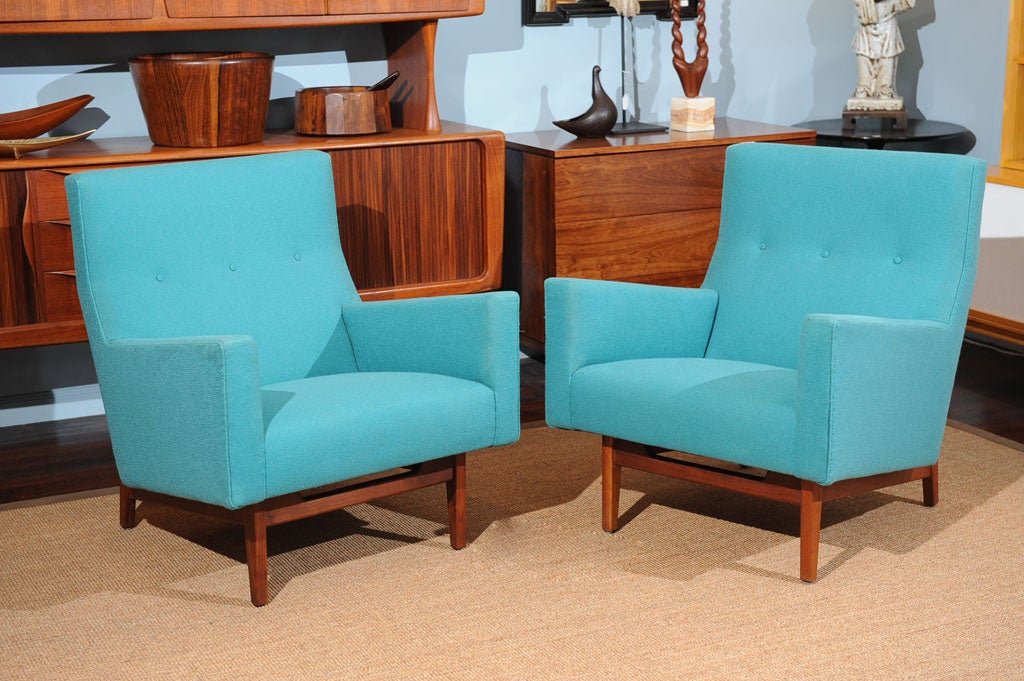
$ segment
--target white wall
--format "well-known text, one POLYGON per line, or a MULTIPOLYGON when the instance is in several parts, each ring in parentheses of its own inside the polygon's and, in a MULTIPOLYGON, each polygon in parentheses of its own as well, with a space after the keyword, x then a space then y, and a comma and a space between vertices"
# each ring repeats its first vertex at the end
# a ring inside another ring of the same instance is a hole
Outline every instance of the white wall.
POLYGON ((1024 188, 1013 187, 989 183, 986 188, 982 220, 982 237, 979 252, 979 265, 971 307, 976 310, 1024 324, 1024 188))

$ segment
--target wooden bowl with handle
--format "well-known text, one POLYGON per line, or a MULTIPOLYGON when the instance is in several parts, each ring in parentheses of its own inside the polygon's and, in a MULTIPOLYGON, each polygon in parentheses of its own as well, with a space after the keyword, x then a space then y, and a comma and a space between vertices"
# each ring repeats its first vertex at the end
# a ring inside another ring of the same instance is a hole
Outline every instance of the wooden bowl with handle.
POLYGON ((297 91, 295 99, 295 131, 301 134, 314 135, 356 135, 389 132, 391 128, 389 97, 387 89, 359 86, 308 87, 297 91))

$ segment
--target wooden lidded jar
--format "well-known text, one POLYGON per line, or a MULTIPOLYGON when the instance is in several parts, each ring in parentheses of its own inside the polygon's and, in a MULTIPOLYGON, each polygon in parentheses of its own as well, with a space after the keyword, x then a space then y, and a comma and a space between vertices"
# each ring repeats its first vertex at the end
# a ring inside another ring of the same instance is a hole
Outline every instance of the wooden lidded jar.
POLYGON ((218 147, 251 144, 263 139, 269 101, 274 55, 254 52, 198 52, 141 55, 130 60, 129 65, 152 141, 158 145, 177 147, 218 147))
POLYGON ((371 89, 365 86, 308 87, 297 91, 295 99, 295 131, 301 134, 316 135, 356 135, 389 132, 391 128, 389 97, 387 89, 371 89))

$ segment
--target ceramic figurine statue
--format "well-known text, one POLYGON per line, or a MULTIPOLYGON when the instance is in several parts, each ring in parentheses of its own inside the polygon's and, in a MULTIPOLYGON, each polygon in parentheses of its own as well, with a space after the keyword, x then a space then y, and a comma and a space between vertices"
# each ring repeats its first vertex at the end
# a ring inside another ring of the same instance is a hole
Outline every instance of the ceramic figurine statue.
POLYGON ((904 45, 897 22, 898 15, 914 7, 917 0, 854 0, 859 26, 852 45, 857 58, 858 70, 858 82, 852 97, 848 100, 844 117, 844 123, 859 112, 880 112, 875 115, 884 115, 888 112, 905 126, 906 115, 902 97, 898 96, 895 89, 896 68, 898 55, 904 51, 904 45))
POLYGON ((597 138, 607 136, 616 122, 618 113, 616 105, 602 87, 600 80, 600 66, 594 65, 592 75, 592 105, 583 113, 568 120, 553 121, 554 125, 578 137, 591 138, 597 138))

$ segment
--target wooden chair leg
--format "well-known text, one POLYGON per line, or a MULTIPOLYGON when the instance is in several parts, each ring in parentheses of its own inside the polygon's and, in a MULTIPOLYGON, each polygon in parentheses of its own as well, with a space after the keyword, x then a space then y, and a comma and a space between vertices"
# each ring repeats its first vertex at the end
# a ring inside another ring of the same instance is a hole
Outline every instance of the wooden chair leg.
POLYGON ((616 532, 619 524, 619 506, 622 466, 614 462, 614 438, 607 436, 603 436, 602 443, 602 524, 605 532, 616 532))
POLYGON ((923 487, 923 495, 924 505, 931 507, 936 505, 939 499, 938 492, 938 462, 930 467, 930 474, 926 477, 922 479, 923 487))
POLYGON ((466 453, 454 455, 453 474, 452 479, 446 482, 446 493, 448 505, 448 516, 450 531, 450 543, 452 548, 457 550, 465 547, 467 543, 466 472, 466 453))
POLYGON ((243 518, 247 561, 249 577, 251 601, 254 606, 263 606, 269 601, 268 580, 268 564, 266 512, 247 506, 243 511, 243 518))
POLYGON ((124 484, 120 484, 119 489, 119 494, 120 500, 119 504, 120 518, 120 524, 122 528, 127 529, 133 528, 137 525, 136 506, 136 501, 131 492, 124 484))
POLYGON ((822 489, 820 485, 807 481, 802 481, 801 492, 800 517, 800 579, 805 582, 816 582, 817 574, 822 508, 822 489))

